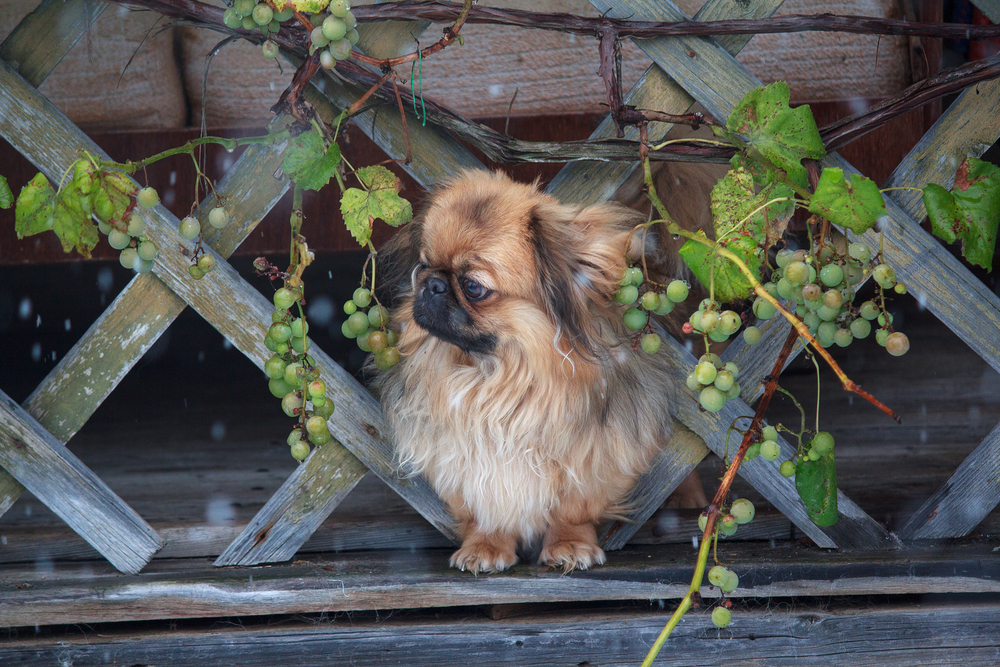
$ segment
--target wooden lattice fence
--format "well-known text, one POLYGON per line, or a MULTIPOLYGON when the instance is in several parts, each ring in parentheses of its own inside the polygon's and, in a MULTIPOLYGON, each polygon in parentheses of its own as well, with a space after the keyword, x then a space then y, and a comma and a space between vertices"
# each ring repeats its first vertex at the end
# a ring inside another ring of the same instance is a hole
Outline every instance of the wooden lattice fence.
MULTIPOLYGON (((163 545, 159 535, 65 448, 68 441, 184 308, 191 306, 260 368, 271 354, 263 344, 272 303, 242 279, 225 261, 289 187, 279 168, 287 144, 249 147, 216 188, 235 205, 234 224, 205 238, 220 267, 200 282, 190 280, 186 259, 174 252, 161 253, 151 274, 136 276, 21 407, 0 394, 0 513, 8 510, 26 487, 122 572, 139 572, 163 545)), ((379 407, 366 390, 314 345, 317 362, 332 374, 327 389, 338 408, 329 425, 336 440, 314 451, 216 561, 216 565, 247 565, 288 560, 368 471, 378 476, 448 538, 457 537, 444 506, 424 480, 397 475, 379 407)), ((106 6, 84 0, 45 0, 0 46, 0 134, 54 182, 83 150, 104 154, 35 89, 106 6)), ((1000 501, 1000 428, 999 424, 937 493, 933 494, 895 536, 840 493, 840 521, 829 529, 809 521, 791 481, 760 459, 744 463, 739 474, 819 546, 871 550, 895 548, 908 539, 955 537, 969 533, 1000 501)), ((872 231, 859 240, 882 251, 914 294, 994 369, 1000 370, 1000 300, 917 224, 924 215, 920 198, 906 190, 889 192, 883 240, 872 231)), ((696 101, 721 119, 759 82, 732 57, 749 41, 748 35, 718 38, 667 38, 641 41, 640 47, 654 63, 627 97, 630 104, 681 114, 696 101)), ((886 186, 938 183, 948 187, 956 166, 965 156, 980 156, 1000 135, 1000 81, 991 81, 964 92, 895 171, 886 186)), ((634 520, 605 535, 605 548, 621 548, 675 487, 711 451, 723 455, 727 427, 757 396, 752 393, 714 413, 703 412, 692 395, 679 397, 675 446, 664 452, 636 489, 634 520)), ((478 161, 442 129, 409 123, 414 162, 406 168, 418 182, 427 187, 462 169, 479 166, 478 161)), ((548 189, 564 201, 592 203, 608 199, 634 169, 634 163, 578 162, 566 166, 548 189)), ((788 331, 786 322, 773 319, 764 326, 764 342, 752 348, 736 341, 723 356, 740 364, 743 387, 757 388, 788 331)), ((364 28, 360 48, 384 58, 406 50, 427 24, 398 22, 364 28)), ((669 21, 686 18, 671 3, 660 0, 591 0, 598 11, 617 18, 669 21)), ((361 93, 326 73, 316 78, 307 98, 328 121, 361 93)), ((391 114, 364 113, 354 121, 390 155, 404 154, 401 121, 391 114)), ((779 8, 780 0, 709 0, 695 18, 767 17, 779 8)), ((161 206, 144 213, 148 236, 161 247, 172 247, 178 221, 161 206)), ((695 359, 672 339, 666 345, 678 368, 690 367, 695 359)), ((833 153, 822 164, 855 173, 850 164, 833 153)), ((605 120, 593 137, 611 137, 615 129, 605 120)), ((792 446, 781 443, 784 458, 793 454, 792 446)))

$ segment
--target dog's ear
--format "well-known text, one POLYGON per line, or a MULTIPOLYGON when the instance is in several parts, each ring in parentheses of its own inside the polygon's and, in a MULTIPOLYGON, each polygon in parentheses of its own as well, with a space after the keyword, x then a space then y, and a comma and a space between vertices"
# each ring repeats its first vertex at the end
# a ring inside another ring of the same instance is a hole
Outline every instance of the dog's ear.
POLYGON ((539 291, 548 314, 560 327, 570 343, 578 352, 592 358, 599 355, 600 319, 605 315, 626 266, 626 252, 631 253, 638 249, 630 246, 642 243, 639 236, 630 242, 629 235, 634 226, 642 222, 641 215, 618 205, 604 204, 578 209, 544 201, 534 208, 529 226, 537 270, 539 291))
POLYGON ((380 303, 390 309, 394 307, 400 297, 409 294, 412 290, 412 274, 420 259, 422 235, 422 220, 414 219, 395 234, 391 240, 378 250, 376 258, 376 295, 380 303))

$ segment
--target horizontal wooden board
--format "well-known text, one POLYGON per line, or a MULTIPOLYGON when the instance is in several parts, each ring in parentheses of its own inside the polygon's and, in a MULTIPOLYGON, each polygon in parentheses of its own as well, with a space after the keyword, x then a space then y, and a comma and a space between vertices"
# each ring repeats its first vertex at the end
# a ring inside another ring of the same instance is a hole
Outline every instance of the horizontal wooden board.
MULTIPOLYGON (((697 552, 691 544, 671 546, 631 546, 610 556, 608 565, 569 574, 536 565, 518 565, 503 574, 478 577, 448 568, 449 550, 433 549, 350 553, 312 557, 281 565, 216 569, 201 559, 156 560, 138 575, 121 575, 102 562, 28 564, 5 567, 0 575, 0 626, 23 626, 160 619, 170 619, 537 602, 580 602, 598 600, 676 599, 686 594, 697 552)), ((903 553, 834 553, 793 544, 720 543, 718 557, 741 577, 735 597, 757 597, 953 593, 1000 593, 1000 558, 995 557, 996 542, 982 541, 962 545, 914 547, 903 553)), ((705 586, 702 595, 713 598, 718 592, 705 586)))

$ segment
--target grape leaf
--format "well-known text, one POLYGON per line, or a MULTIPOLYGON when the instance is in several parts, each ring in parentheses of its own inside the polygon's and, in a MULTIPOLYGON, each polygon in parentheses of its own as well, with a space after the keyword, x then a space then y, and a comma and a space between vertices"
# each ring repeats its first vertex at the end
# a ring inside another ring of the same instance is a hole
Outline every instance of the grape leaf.
POLYGON ((836 224, 849 229, 858 234, 862 234, 874 226, 877 220, 887 215, 884 201, 878 187, 873 181, 858 174, 850 174, 850 180, 845 179, 843 170, 838 168, 825 168, 822 172, 808 210, 812 213, 817 214, 836 224))
POLYGON ((18 238, 22 238, 43 232, 52 229, 55 193, 44 174, 39 173, 22 188, 17 199, 15 211, 15 230, 18 238))
POLYGON ((792 109, 788 105, 790 93, 786 82, 779 81, 769 85, 756 88, 741 100, 727 120, 726 126, 729 131, 745 136, 747 140, 748 155, 752 158, 756 152, 777 167, 785 170, 791 179, 802 186, 806 186, 806 170, 801 164, 802 158, 819 158, 825 154, 825 149, 809 107, 805 105, 792 109))
POLYGON ((14 197, 7 180, 4 176, 0 175, 0 209, 9 209, 14 203, 14 197))
POLYGON ((282 171, 300 188, 306 190, 318 190, 327 185, 335 173, 341 158, 339 146, 334 142, 327 146, 321 136, 315 132, 306 132, 294 138, 282 162, 282 171))
MULTIPOLYGON (((134 203, 131 195, 138 189, 128 176, 116 171, 101 171, 91 185, 90 204, 93 213, 104 222, 119 221, 123 220, 134 203)), ((82 194, 86 186, 86 182, 82 179, 78 181, 74 178, 71 184, 77 192, 82 194)))
POLYGON ((803 459, 796 465, 795 481, 796 489, 805 506, 810 519, 819 526, 830 526, 836 523, 838 517, 837 508, 837 492, 836 471, 833 455, 829 454, 817 460, 803 459))
POLYGON ((412 208, 409 202, 398 195, 400 183, 393 173, 383 166, 376 165, 359 169, 357 175, 366 189, 348 188, 341 199, 341 209, 347 228, 361 245, 366 245, 371 236, 372 226, 375 219, 380 219, 392 226, 399 226, 409 221, 412 217, 412 208))
POLYGON ((794 193, 790 187, 782 184, 775 184, 764 189, 757 195, 751 171, 741 168, 730 170, 716 185, 711 192, 711 209, 717 238, 725 238, 737 231, 749 232, 760 244, 766 244, 769 239, 779 238, 783 233, 794 211, 794 204, 791 200, 768 203, 777 198, 792 197, 794 193))
POLYGON ((59 238, 64 252, 69 252, 75 248, 84 258, 90 258, 92 249, 96 246, 99 237, 97 228, 91 220, 89 198, 80 191, 75 181, 71 182, 56 194, 53 215, 53 230, 59 238))
MULTIPOLYGON (((729 260, 715 254, 714 249, 694 240, 688 240, 680 249, 679 254, 698 280, 709 289, 714 276, 714 296, 716 300, 724 303, 746 298, 751 294, 753 288, 746 276, 729 260)), ((762 262, 757 241, 750 235, 737 233, 723 239, 719 242, 742 260, 755 275, 759 277, 762 262)))
POLYGON ((1000 168, 987 162, 973 158, 968 158, 962 162, 957 171, 953 188, 950 192, 935 184, 929 184, 924 188, 923 199, 935 235, 949 243, 961 240, 963 256, 971 263, 992 271, 992 261, 1000 220, 1000 168))

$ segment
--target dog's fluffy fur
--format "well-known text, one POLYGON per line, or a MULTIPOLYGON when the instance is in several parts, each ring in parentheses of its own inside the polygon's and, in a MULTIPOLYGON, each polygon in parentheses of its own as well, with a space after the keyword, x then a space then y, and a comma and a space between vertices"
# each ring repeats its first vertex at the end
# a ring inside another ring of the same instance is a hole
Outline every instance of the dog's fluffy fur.
POLYGON ((517 562, 517 546, 542 537, 540 562, 569 569, 586 568, 606 560, 597 540, 597 525, 621 508, 635 482, 668 439, 671 421, 672 370, 665 354, 650 355, 631 347, 632 334, 622 326, 622 307, 612 300, 626 265, 626 251, 638 256, 642 234, 629 235, 644 216, 614 203, 582 208, 564 205, 533 186, 515 183, 502 174, 479 171, 463 174, 434 195, 427 211, 381 252, 379 275, 404 287, 393 304, 393 324, 400 332, 401 363, 375 378, 402 465, 427 477, 454 515, 464 542, 451 559, 452 566, 478 573, 500 571, 517 562))

